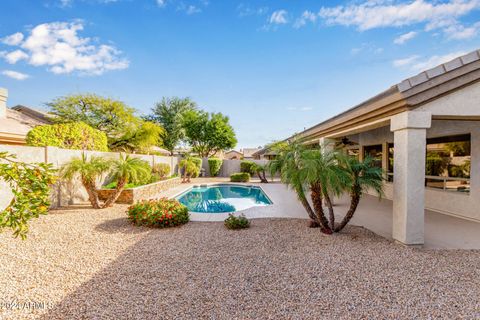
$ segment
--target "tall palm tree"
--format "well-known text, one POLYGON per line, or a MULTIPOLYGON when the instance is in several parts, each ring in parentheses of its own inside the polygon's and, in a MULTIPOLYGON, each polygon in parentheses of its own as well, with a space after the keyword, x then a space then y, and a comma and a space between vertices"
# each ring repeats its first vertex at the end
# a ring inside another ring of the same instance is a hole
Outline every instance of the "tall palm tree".
POLYGON ((91 204, 93 208, 97 209, 101 208, 99 201, 96 185, 97 178, 108 171, 110 166, 110 162, 101 158, 93 156, 88 160, 84 152, 80 158, 75 158, 61 168, 60 173, 63 179, 71 180, 78 174, 80 177, 82 184, 86 190, 91 204))
POLYGON ((252 170, 255 171, 261 183, 268 183, 268 181, 266 177, 266 173, 267 165, 257 164, 259 163, 254 163, 252 167, 252 170))
POLYGON ((111 177, 117 181, 116 187, 114 191, 108 199, 104 202, 103 208, 112 206, 116 201, 125 187, 129 182, 136 182, 146 180, 150 177, 151 173, 151 168, 147 162, 138 158, 135 158, 128 155, 121 154, 119 159, 111 162, 111 177))
POLYGON ((363 162, 353 157, 349 157, 345 155, 338 156, 340 167, 348 173, 349 177, 349 182, 345 185, 345 189, 350 193, 350 205, 348 211, 339 225, 335 227, 334 231, 339 232, 347 225, 352 218, 357 208, 363 193, 369 190, 374 191, 381 198, 383 195, 383 173, 381 168, 375 167, 373 158, 369 157, 365 158, 363 162))

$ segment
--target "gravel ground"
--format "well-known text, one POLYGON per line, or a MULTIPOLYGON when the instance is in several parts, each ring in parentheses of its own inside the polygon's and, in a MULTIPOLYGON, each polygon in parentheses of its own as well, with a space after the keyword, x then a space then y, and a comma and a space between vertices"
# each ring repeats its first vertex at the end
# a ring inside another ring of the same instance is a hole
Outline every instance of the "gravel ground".
POLYGON ((342 235, 324 236, 316 229, 307 229, 305 220, 285 219, 256 219, 249 230, 227 231, 221 223, 190 223, 180 228, 160 230, 133 227, 125 219, 125 205, 98 211, 83 209, 54 211, 49 215, 34 221, 27 242, 11 238, 7 232, 1 234, 0 319, 38 318, 43 319, 148 319, 161 318, 192 319, 206 318, 217 319, 361 319, 480 318, 480 251, 448 251, 405 248, 377 236, 362 228, 348 227, 342 235), (25 302, 45 302, 43 306, 26 308, 25 302), (20 303, 11 307, 11 301, 20 303))

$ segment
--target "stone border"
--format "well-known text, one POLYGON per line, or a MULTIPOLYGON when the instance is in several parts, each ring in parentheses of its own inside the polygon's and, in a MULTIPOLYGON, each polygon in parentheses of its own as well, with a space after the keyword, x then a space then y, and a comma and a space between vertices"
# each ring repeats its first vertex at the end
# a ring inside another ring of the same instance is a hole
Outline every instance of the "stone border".
MULTIPOLYGON (((180 185, 181 181, 181 177, 173 178, 137 187, 123 190, 118 199, 115 203, 126 204, 132 204, 138 201, 142 200, 146 200, 158 197, 159 193, 163 192, 180 185)), ((109 189, 98 189, 99 199, 103 201, 107 199, 115 190, 109 189)))

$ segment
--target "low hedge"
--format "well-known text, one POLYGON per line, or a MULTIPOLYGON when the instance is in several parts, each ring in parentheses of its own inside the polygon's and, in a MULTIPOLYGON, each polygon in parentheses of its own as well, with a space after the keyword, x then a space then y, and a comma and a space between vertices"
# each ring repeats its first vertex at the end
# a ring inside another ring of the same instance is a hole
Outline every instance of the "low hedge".
POLYGON ((231 183, 232 182, 249 182, 250 180, 250 174, 248 173, 243 172, 241 173, 235 173, 230 176, 231 183))
POLYGON ((139 226, 146 226, 162 228, 173 227, 185 224, 189 221, 189 213, 187 207, 179 203, 176 199, 171 199, 163 198, 158 200, 147 200, 138 202, 128 208, 127 214, 130 221, 139 226))
POLYGON ((240 164, 240 171, 243 173, 250 173, 248 174, 253 175, 257 172, 255 170, 256 164, 256 163, 252 161, 242 161, 240 164))
POLYGON ((214 177, 218 176, 219 173, 222 165, 223 164, 223 160, 216 158, 209 158, 208 161, 210 173, 211 176, 214 177))
POLYGON ((243 214, 237 217, 230 213, 228 218, 224 220, 224 224, 226 228, 233 230, 244 229, 249 228, 250 224, 250 222, 243 214))

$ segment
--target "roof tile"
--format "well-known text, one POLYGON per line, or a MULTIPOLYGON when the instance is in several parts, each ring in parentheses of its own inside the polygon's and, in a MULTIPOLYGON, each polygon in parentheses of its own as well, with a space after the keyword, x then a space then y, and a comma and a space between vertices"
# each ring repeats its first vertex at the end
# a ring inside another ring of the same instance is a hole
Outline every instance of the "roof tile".
POLYGON ((409 80, 411 85, 414 86, 418 85, 429 80, 428 79, 426 72, 423 72, 415 76, 410 78, 409 80))
POLYGON ((463 64, 467 64, 475 61, 480 59, 478 54, 477 51, 473 51, 468 54, 464 55, 465 56, 460 57, 463 63, 463 64))
POLYGON ((442 74, 445 73, 445 69, 443 65, 439 65, 439 66, 433 68, 426 71, 427 75, 429 79, 433 78, 442 74))
POLYGON ((444 65, 447 72, 458 68, 462 66, 463 64, 460 58, 457 58, 455 59, 445 63, 444 65))

